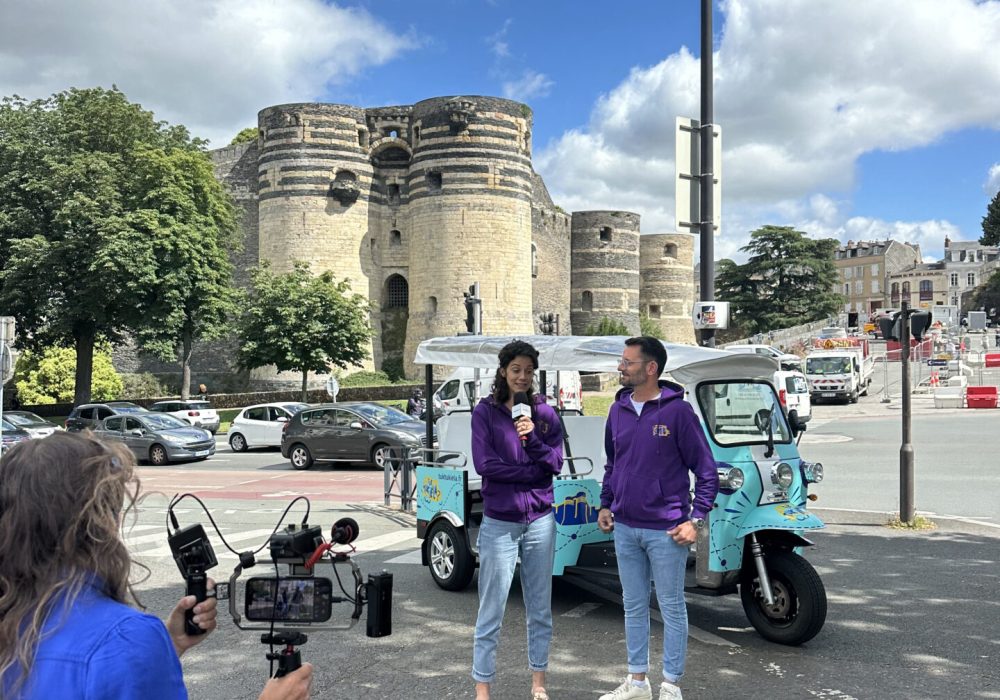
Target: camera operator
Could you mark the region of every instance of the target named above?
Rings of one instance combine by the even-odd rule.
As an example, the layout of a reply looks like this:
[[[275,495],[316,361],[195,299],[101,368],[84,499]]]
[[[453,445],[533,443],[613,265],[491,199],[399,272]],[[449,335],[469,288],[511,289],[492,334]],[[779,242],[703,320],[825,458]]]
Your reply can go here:
[[[217,602],[213,597],[197,604],[193,595],[181,599],[165,623],[132,607],[139,604],[129,578],[133,563],[120,533],[120,521],[134,509],[139,490],[132,456],[124,446],[105,444],[81,433],[56,433],[48,438],[21,442],[0,460],[0,697],[15,700],[50,698],[109,700],[127,699],[158,700],[187,698],[178,657],[205,637],[185,634],[185,612],[193,607],[195,623],[208,633],[216,628]],[[260,696],[261,700],[307,699],[313,670],[307,663],[300,670],[283,678],[269,680]]]

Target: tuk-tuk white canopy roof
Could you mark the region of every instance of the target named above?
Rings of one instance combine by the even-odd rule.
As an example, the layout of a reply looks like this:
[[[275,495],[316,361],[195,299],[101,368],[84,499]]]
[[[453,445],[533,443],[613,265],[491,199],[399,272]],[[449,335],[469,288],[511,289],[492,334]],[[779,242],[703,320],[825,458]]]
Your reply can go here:
[[[539,369],[548,371],[563,370],[616,372],[619,360],[625,347],[626,336],[562,336],[540,335],[510,336],[465,336],[434,337],[419,343],[414,360],[416,364],[466,367],[493,370],[498,366],[498,352],[512,340],[521,340],[530,344],[539,352]],[[769,379],[778,368],[778,363],[769,357],[663,342],[668,358],[664,373],[670,374],[676,381],[683,383],[709,378],[746,378]]]

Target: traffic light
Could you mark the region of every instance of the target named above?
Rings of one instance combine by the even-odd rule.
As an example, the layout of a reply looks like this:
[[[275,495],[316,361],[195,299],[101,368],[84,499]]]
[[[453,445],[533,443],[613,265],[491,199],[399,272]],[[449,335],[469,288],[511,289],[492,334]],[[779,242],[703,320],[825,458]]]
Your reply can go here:
[[[924,334],[927,330],[931,321],[931,316],[929,312],[923,311],[918,311],[910,313],[910,328],[911,336],[914,340],[918,341],[922,340]]]
[[[879,328],[883,339],[899,341],[901,333],[900,322],[901,312],[896,312],[892,314],[883,316],[878,319]]]

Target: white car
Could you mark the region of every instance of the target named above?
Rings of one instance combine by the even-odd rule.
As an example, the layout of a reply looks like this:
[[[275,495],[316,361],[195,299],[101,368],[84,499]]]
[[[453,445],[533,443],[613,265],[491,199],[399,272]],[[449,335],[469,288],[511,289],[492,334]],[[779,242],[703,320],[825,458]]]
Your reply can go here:
[[[811,401],[808,383],[806,377],[799,371],[777,371],[774,375],[774,384],[778,392],[780,402],[787,412],[795,410],[802,422],[808,422],[811,417]]]
[[[280,447],[284,428],[295,414],[308,407],[309,404],[293,402],[276,402],[256,405],[244,408],[233,420],[228,431],[230,448],[235,452],[243,452],[250,448],[265,447]]]
[[[185,401],[179,400],[159,401],[149,407],[149,411],[168,414],[180,419],[193,426],[202,428],[214,434],[218,431],[220,424],[220,417],[209,401],[192,399]]]

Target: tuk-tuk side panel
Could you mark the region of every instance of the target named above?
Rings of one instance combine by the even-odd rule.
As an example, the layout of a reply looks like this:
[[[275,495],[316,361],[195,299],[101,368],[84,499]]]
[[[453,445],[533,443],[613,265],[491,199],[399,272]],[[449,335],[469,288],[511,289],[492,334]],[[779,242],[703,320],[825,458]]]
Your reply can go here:
[[[556,522],[556,537],[553,575],[562,575],[566,567],[576,565],[583,545],[598,542],[610,541],[614,536],[610,533],[602,533],[598,527],[597,522],[600,506],[600,482],[589,478],[578,479],[556,480],[554,484],[554,495],[553,510]]]
[[[429,522],[442,512],[446,511],[456,515],[463,524],[467,522],[466,508],[468,488],[468,472],[460,469],[444,467],[418,466],[416,470],[417,486],[417,521]]]

